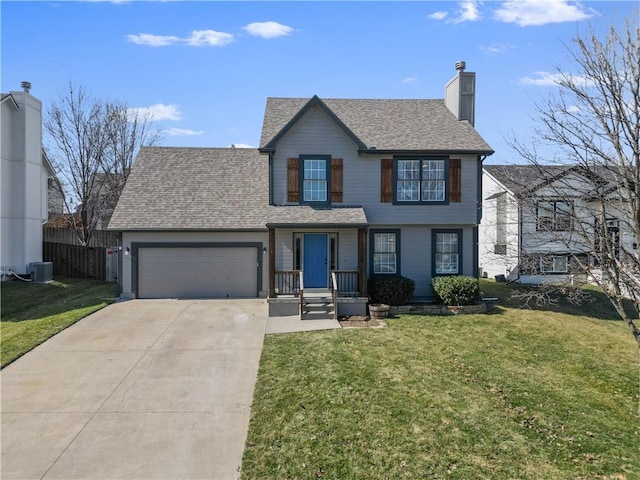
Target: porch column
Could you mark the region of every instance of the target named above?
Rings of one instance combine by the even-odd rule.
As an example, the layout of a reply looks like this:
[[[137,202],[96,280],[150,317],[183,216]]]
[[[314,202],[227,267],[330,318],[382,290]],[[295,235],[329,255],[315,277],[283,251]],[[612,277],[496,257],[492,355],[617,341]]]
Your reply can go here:
[[[274,298],[277,296],[275,290],[275,231],[273,228],[269,228],[268,233],[268,240],[269,244],[268,249],[268,273],[269,277],[268,282],[268,294],[269,298]]]
[[[360,296],[365,297],[367,296],[367,278],[366,237],[367,237],[365,228],[358,228],[358,259],[359,281],[359,290]]]

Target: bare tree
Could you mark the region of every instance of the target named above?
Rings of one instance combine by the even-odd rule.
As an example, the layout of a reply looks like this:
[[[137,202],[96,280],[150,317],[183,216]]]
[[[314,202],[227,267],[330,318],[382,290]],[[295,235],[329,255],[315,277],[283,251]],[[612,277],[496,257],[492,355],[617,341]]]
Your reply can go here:
[[[640,310],[640,50],[638,25],[629,19],[621,32],[611,27],[603,40],[592,29],[587,36],[578,36],[568,49],[578,72],[557,71],[557,92],[536,106],[536,117],[540,124],[536,131],[537,141],[554,147],[560,158],[542,159],[535,148],[515,139],[510,145],[538,171],[540,179],[536,194],[531,196],[528,209],[541,237],[556,245],[563,244],[570,253],[575,269],[600,286],[640,346],[640,332],[633,321]],[[559,161],[567,166],[559,176],[556,169],[549,169],[550,162],[557,166]],[[635,312],[625,310],[625,299],[631,300]],[[527,198],[526,188],[520,198]]]
[[[123,102],[97,99],[85,90],[70,83],[67,91],[61,93],[48,110],[44,123],[44,129],[48,137],[48,152],[64,186],[66,218],[82,244],[86,246],[99,223],[107,223],[121,193],[138,150],[143,145],[153,145],[161,138],[151,119],[129,108]]]

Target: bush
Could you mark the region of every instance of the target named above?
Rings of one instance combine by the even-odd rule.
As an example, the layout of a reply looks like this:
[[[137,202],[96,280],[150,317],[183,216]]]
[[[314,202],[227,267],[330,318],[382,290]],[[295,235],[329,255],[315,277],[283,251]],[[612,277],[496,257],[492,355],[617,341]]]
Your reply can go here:
[[[446,305],[458,306],[463,305],[474,305],[478,300],[480,292],[479,287],[479,283],[477,279],[469,276],[446,276],[434,278],[432,282],[434,290],[439,299]]]
[[[401,276],[392,276],[388,277],[377,277],[368,280],[368,291],[371,303],[380,303],[392,305],[406,304],[412,299],[415,288],[415,282],[411,279]]]

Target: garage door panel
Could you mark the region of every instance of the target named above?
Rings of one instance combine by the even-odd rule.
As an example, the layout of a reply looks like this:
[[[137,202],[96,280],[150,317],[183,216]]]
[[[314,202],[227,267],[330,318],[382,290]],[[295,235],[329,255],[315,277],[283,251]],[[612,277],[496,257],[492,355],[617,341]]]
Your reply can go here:
[[[151,248],[140,248],[138,254],[138,298],[244,298],[257,296],[257,249],[253,247],[227,247],[215,248],[207,247],[197,248],[155,247]]]

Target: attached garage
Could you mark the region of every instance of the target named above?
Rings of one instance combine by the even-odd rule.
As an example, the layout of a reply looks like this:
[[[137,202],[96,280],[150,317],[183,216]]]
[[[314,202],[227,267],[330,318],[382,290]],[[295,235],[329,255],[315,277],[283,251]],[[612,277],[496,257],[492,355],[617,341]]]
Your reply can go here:
[[[195,244],[191,243],[159,244],[138,244],[132,243],[132,254],[135,267],[134,278],[136,285],[136,297],[141,298],[256,298],[261,290],[262,266],[262,259],[261,243],[219,243]]]

